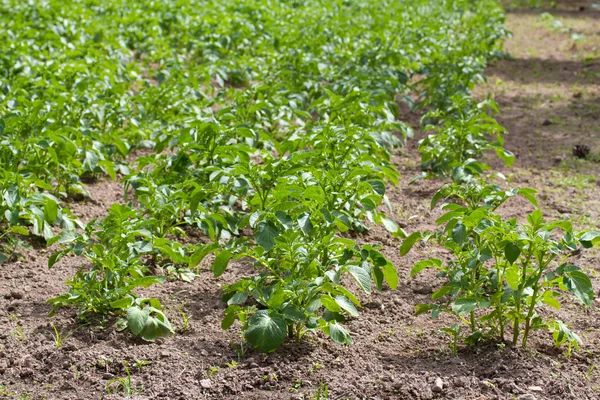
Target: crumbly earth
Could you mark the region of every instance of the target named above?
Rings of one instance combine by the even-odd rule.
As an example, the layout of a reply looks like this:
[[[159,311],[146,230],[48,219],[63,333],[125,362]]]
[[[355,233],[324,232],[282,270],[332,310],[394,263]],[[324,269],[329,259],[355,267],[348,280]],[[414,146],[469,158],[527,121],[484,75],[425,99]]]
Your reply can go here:
[[[460,349],[457,356],[451,357],[447,338],[437,330],[454,322],[448,315],[432,321],[428,315],[415,316],[414,306],[425,301],[442,282],[428,273],[409,280],[408,271],[417,260],[446,253],[438,249],[418,247],[404,257],[398,256],[399,241],[377,226],[359,240],[379,244],[401,272],[399,288],[361,297],[361,316],[346,323],[355,344],[342,347],[317,334],[297,343],[286,343],[275,354],[265,355],[243,347],[238,325],[225,332],[219,327],[224,307],[219,287],[249,273],[250,265],[235,264],[217,281],[204,265],[197,279],[191,283],[174,281],[150,288],[147,293],[160,298],[177,330],[176,336],[149,344],[115,330],[110,320],[104,328],[75,325],[75,310],[63,309],[53,318],[47,318],[50,308],[44,301],[67,290],[63,283],[83,264],[81,260],[69,256],[49,271],[46,265],[52,250],[31,242],[20,260],[0,267],[0,398],[65,399],[113,399],[125,397],[113,379],[127,377],[124,361],[130,368],[133,398],[197,399],[201,398],[244,399],[599,399],[600,391],[600,301],[587,309],[565,297],[562,310],[541,310],[568,323],[585,341],[581,350],[568,356],[564,349],[555,349],[547,332],[534,333],[528,350],[494,345]],[[507,4],[507,26],[514,34],[505,44],[513,59],[500,60],[489,67],[487,82],[476,89],[476,97],[492,96],[500,105],[499,121],[510,131],[505,146],[517,155],[514,167],[507,168],[490,158],[495,169],[504,173],[512,185],[538,189],[542,207],[547,217],[571,219],[579,229],[600,226],[600,162],[576,159],[571,153],[575,144],[587,144],[597,156],[600,152],[600,10],[585,2],[569,1],[550,9],[514,7],[519,3]],[[407,184],[418,171],[418,155],[414,141],[393,158],[403,175],[402,183],[387,193],[395,209],[394,219],[407,231],[434,229],[438,210],[429,211],[428,203],[441,182],[427,181]],[[88,186],[93,200],[71,204],[71,209],[85,221],[102,217],[111,203],[124,201],[121,184],[103,181]],[[587,268],[597,291],[600,287],[600,253],[595,249],[574,256],[572,261]],[[508,202],[500,211],[507,216],[521,218],[532,207],[518,197]],[[60,348],[55,345],[55,328],[64,339]],[[188,329],[183,331],[183,313],[189,317]],[[545,11],[554,17],[540,16]]]

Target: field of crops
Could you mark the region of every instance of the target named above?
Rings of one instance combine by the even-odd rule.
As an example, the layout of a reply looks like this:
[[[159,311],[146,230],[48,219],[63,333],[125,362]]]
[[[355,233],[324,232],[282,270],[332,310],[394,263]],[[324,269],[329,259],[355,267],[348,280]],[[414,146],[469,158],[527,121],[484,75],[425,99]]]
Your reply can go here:
[[[589,210],[556,213],[552,206],[566,190],[547,193],[543,173],[524,172],[531,149],[503,127],[499,78],[491,91],[483,73],[490,62],[504,74],[515,57],[504,50],[506,13],[497,0],[336,0],[162,0],[0,0],[0,252],[0,397],[53,399],[148,398],[364,399],[501,398],[596,398],[600,385],[595,365],[600,362],[599,306],[594,291],[598,285],[600,236],[597,180],[584,178],[579,192],[596,200],[574,197],[574,208],[587,203]],[[596,128],[575,150],[561,165],[565,179],[597,169]],[[574,97],[589,104],[592,120],[599,114],[597,82]],[[586,56],[583,84],[596,78],[598,47]],[[555,17],[547,12],[540,20],[557,38],[575,32],[558,30]],[[593,25],[600,12],[584,11]],[[561,376],[563,367],[580,374]]]

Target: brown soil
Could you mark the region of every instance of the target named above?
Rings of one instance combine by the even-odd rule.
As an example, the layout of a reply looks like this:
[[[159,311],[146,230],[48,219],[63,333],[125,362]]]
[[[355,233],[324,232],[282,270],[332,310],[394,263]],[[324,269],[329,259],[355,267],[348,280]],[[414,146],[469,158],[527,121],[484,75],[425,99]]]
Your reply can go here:
[[[67,399],[123,398],[123,394],[108,395],[106,386],[111,379],[127,376],[122,363],[128,360],[136,399],[190,399],[203,398],[242,399],[314,399],[321,383],[329,388],[329,399],[599,399],[600,391],[600,302],[586,309],[568,300],[560,311],[543,310],[544,315],[553,315],[569,323],[582,338],[585,346],[570,356],[552,346],[552,339],[544,332],[534,334],[528,350],[515,349],[508,345],[461,348],[457,357],[450,357],[447,338],[436,331],[455,322],[448,316],[432,321],[428,315],[414,316],[414,305],[427,301],[430,294],[441,282],[432,275],[423,274],[412,280],[407,275],[412,264],[441,250],[417,248],[406,257],[398,257],[399,241],[376,227],[362,240],[383,245],[384,252],[400,270],[401,278],[398,290],[362,296],[361,316],[346,323],[355,344],[341,347],[317,334],[298,343],[287,343],[272,355],[264,355],[252,350],[237,352],[242,342],[238,326],[224,332],[220,326],[223,310],[219,285],[231,282],[247,270],[248,265],[235,265],[217,282],[205,267],[193,283],[171,282],[148,289],[152,296],[160,298],[178,329],[176,336],[150,344],[116,331],[109,320],[104,328],[75,325],[75,310],[62,310],[50,320],[45,300],[66,290],[64,283],[81,265],[81,260],[68,256],[50,271],[45,264],[53,249],[33,248],[23,250],[23,259],[0,267],[0,381],[0,398]],[[570,152],[573,144],[587,143],[597,155],[600,151],[600,12],[586,6],[581,12],[576,1],[546,11],[561,17],[563,26],[573,29],[569,32],[553,29],[539,16],[544,10],[516,9],[508,13],[508,26],[515,35],[505,45],[515,60],[500,60],[488,69],[488,83],[477,89],[476,96],[493,95],[502,109],[499,121],[511,131],[506,146],[518,155],[514,168],[493,164],[512,180],[512,184],[532,187],[540,191],[541,206],[549,218],[571,218],[579,228],[600,226],[600,163],[575,159]],[[397,212],[393,217],[409,231],[433,229],[437,210],[429,211],[428,202],[440,182],[421,182],[408,186],[408,182],[417,172],[418,158],[413,141],[395,160],[404,176],[400,186],[390,189],[390,198]],[[71,205],[72,211],[86,221],[102,217],[111,203],[124,201],[120,184],[103,181],[89,186],[94,200]],[[596,289],[600,287],[600,256],[598,251],[584,251],[572,261],[589,269]],[[515,199],[502,208],[503,215],[521,217],[532,208],[523,200]],[[179,308],[190,316],[189,329],[183,333]],[[66,339],[60,348],[56,349],[53,324]],[[441,393],[432,390],[438,377],[444,382]],[[571,31],[585,34],[582,39],[572,40]],[[135,361],[146,361],[151,364],[140,368],[134,367]]]

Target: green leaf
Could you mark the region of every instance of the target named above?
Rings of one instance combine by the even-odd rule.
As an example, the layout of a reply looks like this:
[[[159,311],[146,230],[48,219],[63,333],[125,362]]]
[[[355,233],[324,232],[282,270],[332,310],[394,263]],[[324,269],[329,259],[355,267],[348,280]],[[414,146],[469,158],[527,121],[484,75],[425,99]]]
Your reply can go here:
[[[236,292],[228,300],[227,303],[229,305],[240,305],[246,302],[247,299],[249,295],[248,292]]]
[[[4,263],[4,262],[8,260],[8,256],[0,252],[0,265]]]
[[[424,269],[427,268],[437,268],[441,267],[443,261],[437,258],[430,258],[432,259],[422,260],[416,263],[411,270],[410,275],[410,277],[413,277]]]
[[[371,287],[371,278],[369,273],[364,269],[360,267],[351,265],[347,267],[347,268],[350,273],[354,278],[362,289],[367,293],[371,293],[372,288]]]
[[[60,236],[58,240],[58,243],[65,244],[65,243],[69,243],[77,239],[77,238],[81,236],[75,232],[71,231],[63,231]]]
[[[460,315],[464,314],[469,313],[474,310],[477,304],[477,301],[473,299],[463,298],[461,298],[452,303],[451,307],[453,311],[454,312]]]
[[[233,324],[236,318],[236,313],[232,311],[227,313],[226,312],[225,316],[222,321],[221,324],[222,329],[226,330],[230,328]]]
[[[310,219],[310,215],[307,213],[303,213],[298,219],[298,223],[300,228],[304,234],[308,236],[312,232],[313,228],[313,227],[312,223]]]
[[[221,276],[224,272],[229,262],[233,255],[230,251],[224,250],[217,254],[211,268],[213,272],[215,278]]]
[[[263,221],[258,224],[258,225],[254,236],[257,244],[265,249],[266,253],[267,252],[272,249],[275,243],[275,238],[279,235],[279,231],[271,222]]]
[[[432,304],[420,304],[414,307],[416,307],[416,316],[418,316],[422,314],[433,310],[436,309],[437,306]]]
[[[558,310],[561,308],[560,302],[554,297],[556,293],[550,290],[548,290],[543,294],[542,298],[542,302]]]
[[[340,307],[354,317],[358,317],[359,315],[358,311],[354,305],[350,300],[343,296],[336,296],[335,301]]]
[[[130,288],[135,288],[139,287],[146,288],[155,284],[165,283],[164,282],[166,278],[163,276],[148,276],[140,278],[131,280],[127,283]]]
[[[45,200],[44,213],[44,220],[51,224],[56,220],[58,213],[58,206],[57,202],[53,199],[48,197]]]
[[[536,207],[538,206],[537,200],[535,196],[537,192],[533,189],[527,188],[519,188],[518,193],[524,197],[526,199],[533,205]]]
[[[351,338],[347,331],[340,325],[336,323],[330,323],[327,330],[329,335],[334,342],[338,344],[351,344],[352,342]]]
[[[8,232],[17,234],[25,236],[29,236],[29,232],[25,227],[21,226],[13,226],[8,229]]]
[[[501,147],[500,148],[496,148],[496,152],[499,157],[503,160],[506,166],[511,166],[514,164],[514,160],[515,158],[513,153]]]
[[[173,329],[170,323],[163,314],[159,312],[157,314],[157,310],[151,310],[158,315],[156,316],[150,316],[147,320],[144,329],[140,335],[144,340],[151,342],[155,341],[158,338],[168,336],[173,333]]]
[[[131,332],[135,335],[140,335],[144,328],[149,317],[149,309],[147,308],[141,309],[135,305],[134,307],[130,307],[127,311],[127,325]]]
[[[398,273],[395,266],[391,263],[389,262],[385,265],[381,267],[383,272],[384,277],[389,287],[393,290],[397,289],[398,281]]]
[[[387,217],[383,216],[381,220],[386,230],[391,233],[394,234],[399,230],[399,226],[391,219]]]
[[[403,256],[409,252],[410,250],[418,240],[422,238],[422,233],[420,232],[414,232],[405,239],[402,244],[400,248],[400,255]]]
[[[594,297],[594,293],[591,280],[586,274],[581,271],[573,271],[564,276],[564,282],[567,287],[572,293],[586,305],[591,305]]]
[[[283,316],[273,311],[259,310],[252,316],[248,322],[248,326],[244,334],[247,341],[254,347],[263,352],[268,353],[274,351],[284,342],[287,332],[287,325]]]
[[[320,298],[321,302],[324,307],[330,311],[338,313],[342,311],[341,307],[331,296],[327,295],[322,295]]]
[[[110,306],[114,309],[124,309],[128,308],[132,306],[134,299],[130,296],[126,296],[118,300],[110,302]]]
[[[515,264],[514,263],[519,257],[521,253],[521,249],[516,245],[510,242],[506,245],[505,250],[505,257],[507,261],[511,264]]]
[[[296,306],[292,304],[287,304],[284,308],[280,310],[280,312],[285,318],[289,320],[297,323],[301,323],[305,321],[306,317],[305,313]]]
[[[590,231],[585,233],[584,233],[579,239],[581,243],[584,248],[589,248],[593,247],[597,244],[600,243],[600,232]]]
[[[383,181],[379,180],[369,180],[368,183],[378,195],[383,196],[385,193],[385,184]]]
[[[465,225],[461,223],[459,223],[453,228],[452,233],[452,238],[457,245],[462,246],[466,240],[467,236],[467,230]]]

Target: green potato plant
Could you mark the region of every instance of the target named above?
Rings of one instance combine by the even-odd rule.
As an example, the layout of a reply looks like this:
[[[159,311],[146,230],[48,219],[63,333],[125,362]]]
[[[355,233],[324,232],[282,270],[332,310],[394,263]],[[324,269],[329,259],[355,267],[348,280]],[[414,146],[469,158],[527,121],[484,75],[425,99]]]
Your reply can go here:
[[[543,305],[560,309],[561,291],[569,291],[583,304],[589,306],[594,296],[591,281],[581,268],[569,262],[569,256],[578,249],[580,244],[589,247],[598,242],[596,233],[575,233],[569,221],[546,222],[540,210],[536,209],[527,216],[526,223],[518,223],[516,219],[505,219],[497,213],[496,209],[510,197],[521,195],[537,205],[532,189],[502,190],[496,185],[473,180],[467,183],[446,185],[433,197],[432,208],[443,198],[455,201],[441,205],[445,212],[436,222],[444,228],[438,233],[415,232],[405,240],[401,248],[401,254],[406,254],[417,241],[436,242],[451,252],[451,258],[445,262],[437,257],[416,262],[411,271],[411,277],[430,267],[448,282],[430,296],[438,302],[419,305],[416,313],[431,312],[434,318],[442,311],[454,315],[471,329],[466,341],[472,344],[485,338],[504,342],[508,330],[512,329],[512,342],[515,346],[520,341],[524,348],[533,330],[546,330],[552,332],[556,346],[567,342],[569,348],[578,347],[580,340],[561,320],[546,319],[537,312]]]

